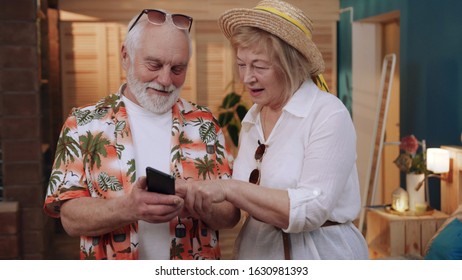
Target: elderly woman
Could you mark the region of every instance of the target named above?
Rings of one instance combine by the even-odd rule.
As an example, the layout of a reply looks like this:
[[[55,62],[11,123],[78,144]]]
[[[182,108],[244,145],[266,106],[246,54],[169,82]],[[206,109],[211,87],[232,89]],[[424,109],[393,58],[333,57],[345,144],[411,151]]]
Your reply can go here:
[[[177,181],[177,189],[185,194],[185,204],[191,216],[200,217],[209,215],[212,204],[228,201],[249,214],[235,243],[235,258],[241,259],[368,259],[367,245],[362,235],[352,222],[358,215],[360,208],[360,191],[356,166],[356,135],[349,112],[337,97],[322,90],[320,73],[325,69],[321,54],[312,40],[312,21],[299,9],[280,0],[264,0],[252,9],[230,9],[219,18],[219,24],[225,36],[229,39],[236,54],[236,62],[241,80],[245,85],[254,104],[242,122],[239,152],[234,162],[233,180],[190,181]],[[211,184],[219,187],[209,188]]]

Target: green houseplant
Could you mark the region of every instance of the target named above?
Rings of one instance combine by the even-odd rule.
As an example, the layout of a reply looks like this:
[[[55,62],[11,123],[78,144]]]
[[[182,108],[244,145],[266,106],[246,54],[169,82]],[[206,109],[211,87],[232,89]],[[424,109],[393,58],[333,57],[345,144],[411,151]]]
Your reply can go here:
[[[220,125],[223,129],[228,135],[232,142],[234,147],[238,147],[239,135],[240,130],[242,121],[248,110],[248,107],[244,103],[242,99],[242,95],[235,92],[236,91],[231,91],[230,93],[226,94],[219,109],[218,121]]]

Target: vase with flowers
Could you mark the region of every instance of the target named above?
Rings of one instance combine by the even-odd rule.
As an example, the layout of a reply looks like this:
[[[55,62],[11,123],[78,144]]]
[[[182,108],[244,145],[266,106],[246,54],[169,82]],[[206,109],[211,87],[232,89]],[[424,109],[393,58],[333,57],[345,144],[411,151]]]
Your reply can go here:
[[[402,138],[400,142],[400,150],[401,152],[394,162],[399,169],[406,174],[406,189],[409,195],[409,210],[416,212],[426,208],[427,206],[425,198],[425,175],[427,171],[426,166],[424,153],[425,151],[425,141],[419,142],[414,135],[409,135]]]

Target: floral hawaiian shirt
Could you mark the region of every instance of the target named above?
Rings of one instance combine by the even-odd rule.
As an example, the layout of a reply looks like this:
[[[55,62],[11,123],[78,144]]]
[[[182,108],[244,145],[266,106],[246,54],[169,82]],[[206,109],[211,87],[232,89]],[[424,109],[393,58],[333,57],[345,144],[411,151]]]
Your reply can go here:
[[[57,145],[55,158],[44,204],[44,209],[47,214],[56,218],[60,218],[60,206],[62,201],[79,197],[89,197],[109,199],[129,193],[137,177],[135,173],[135,153],[126,108],[121,99],[121,91],[104,98],[94,105],[74,109],[63,125]],[[227,179],[231,177],[230,156],[225,147],[224,136],[216,120],[208,109],[188,102],[180,98],[173,108],[172,113],[173,123],[171,132],[172,138],[170,168],[173,175],[178,178],[191,178],[200,180],[213,179]],[[220,250],[217,231],[212,230],[199,220],[191,218],[177,218],[170,221],[170,259],[220,259]],[[138,223],[136,222],[101,236],[81,236],[80,247],[80,259],[138,259]]]

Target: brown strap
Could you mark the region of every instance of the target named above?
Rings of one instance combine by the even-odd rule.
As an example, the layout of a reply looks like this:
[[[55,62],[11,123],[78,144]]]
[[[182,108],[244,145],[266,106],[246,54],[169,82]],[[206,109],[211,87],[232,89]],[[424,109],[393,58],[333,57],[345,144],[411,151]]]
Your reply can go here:
[[[284,248],[284,252],[285,260],[291,260],[291,250],[290,235],[287,233],[283,231],[281,231],[282,235],[283,242]]]
[[[320,226],[323,227],[324,227],[336,225],[340,225],[341,223],[333,221],[328,220],[327,219],[325,223]]]
[[[285,260],[291,260],[291,248],[290,235],[287,233],[281,230],[283,242],[284,250],[284,254]],[[321,227],[324,227],[336,225],[340,225],[341,223],[333,221],[327,220],[323,225],[322,223]]]

